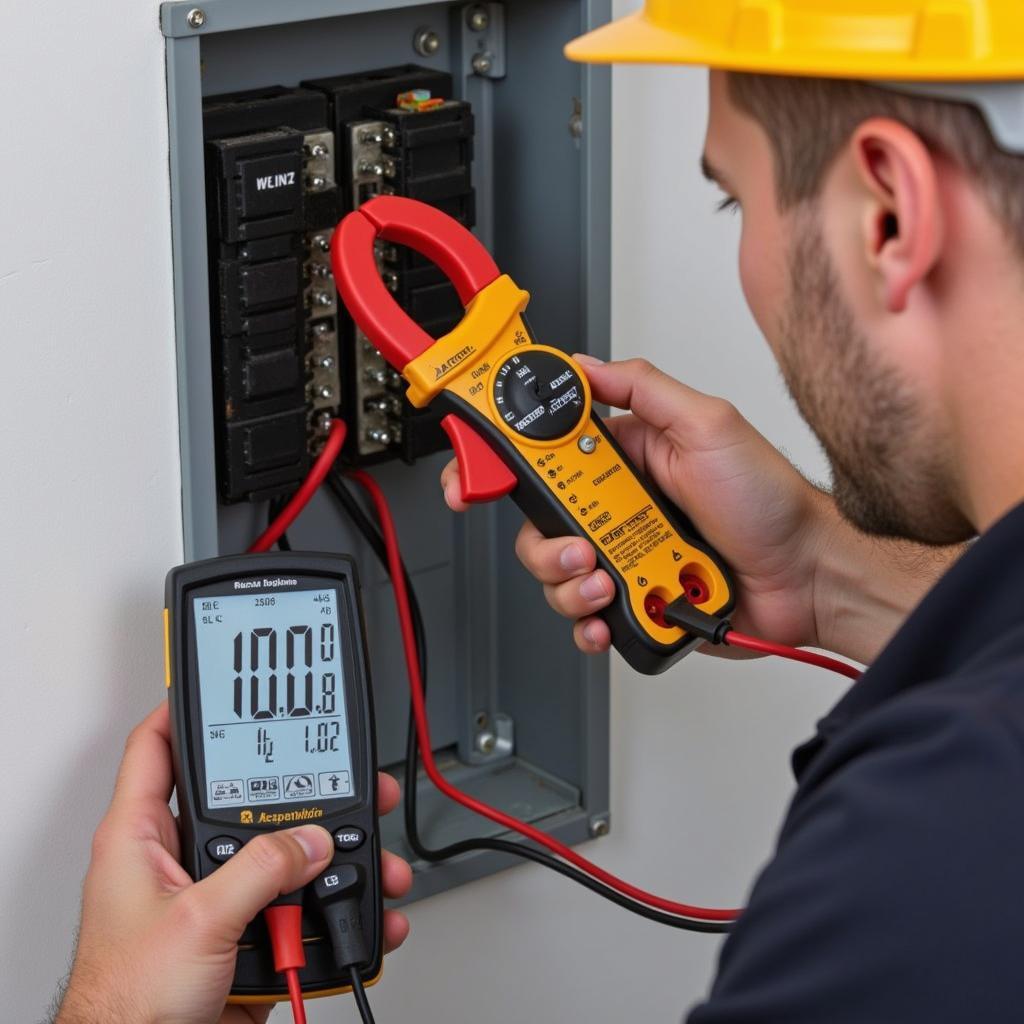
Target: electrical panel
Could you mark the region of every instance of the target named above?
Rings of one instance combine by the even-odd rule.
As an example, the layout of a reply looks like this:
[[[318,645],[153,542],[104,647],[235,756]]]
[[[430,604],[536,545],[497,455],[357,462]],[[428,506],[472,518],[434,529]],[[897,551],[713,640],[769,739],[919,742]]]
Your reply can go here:
[[[393,509],[406,567],[422,612],[429,664],[427,701],[435,760],[458,786],[572,844],[608,831],[608,661],[582,656],[513,553],[521,516],[511,502],[497,502],[456,517],[444,504],[437,478],[450,453],[435,414],[414,409],[405,399],[405,387],[356,329],[336,295],[329,260],[332,232],[341,217],[375,195],[392,193],[430,202],[473,230],[491,250],[499,267],[531,293],[529,318],[541,341],[567,350],[609,355],[610,77],[606,69],[570,65],[561,54],[566,40],[610,18],[610,0],[511,0],[477,3],[370,0],[291,0],[286,4],[209,0],[163,3],[160,22],[166,39],[171,200],[185,556],[196,559],[244,551],[305,477],[336,417],[348,426],[342,465],[365,467],[383,488]],[[293,548],[351,554],[358,567],[364,601],[381,767],[402,779],[406,747],[408,688],[389,579],[350,515],[324,486],[288,532]],[[447,333],[464,315],[455,290],[433,264],[399,245],[381,244],[375,252],[381,278],[410,316],[434,337]],[[508,858],[480,851],[443,863],[418,862],[407,844],[400,814],[382,820],[382,843],[414,863],[413,900],[508,866]],[[416,785],[421,836],[431,847],[502,831],[445,799],[422,777]]]

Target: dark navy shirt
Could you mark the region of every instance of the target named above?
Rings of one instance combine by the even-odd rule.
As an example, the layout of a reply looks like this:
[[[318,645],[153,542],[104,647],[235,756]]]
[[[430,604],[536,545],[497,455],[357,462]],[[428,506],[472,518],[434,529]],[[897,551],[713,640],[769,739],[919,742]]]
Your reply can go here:
[[[908,1024],[1024,1022],[1024,509],[1021,505],[980,538],[923,601],[874,664],[818,726],[817,735],[792,757],[798,785],[772,860],[757,880],[745,913],[723,947],[718,974],[707,1002],[692,1011],[687,1024]]]

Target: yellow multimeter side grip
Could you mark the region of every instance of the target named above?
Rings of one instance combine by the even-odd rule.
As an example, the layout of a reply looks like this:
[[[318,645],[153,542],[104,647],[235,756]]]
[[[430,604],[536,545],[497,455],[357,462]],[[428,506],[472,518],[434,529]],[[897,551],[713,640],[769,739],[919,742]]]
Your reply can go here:
[[[170,613],[168,608],[163,609],[164,649],[165,688],[169,689],[171,685],[171,661],[170,638]]]
[[[274,1004],[289,1001],[290,997],[286,992],[279,994],[254,995],[244,994],[230,994],[227,999],[228,1004],[245,1005]],[[344,995],[352,993],[352,985],[333,987],[334,988],[303,990],[303,999],[317,999],[337,995]],[[365,989],[375,986],[381,979],[383,972],[383,965],[380,971],[372,978],[363,982]],[[315,941],[319,940],[305,939],[304,942]]]

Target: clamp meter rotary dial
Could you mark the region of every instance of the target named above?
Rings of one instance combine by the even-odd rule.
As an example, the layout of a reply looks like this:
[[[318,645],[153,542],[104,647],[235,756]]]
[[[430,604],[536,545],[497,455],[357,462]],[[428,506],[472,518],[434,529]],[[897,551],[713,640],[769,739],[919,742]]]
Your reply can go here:
[[[559,353],[539,349],[535,346],[505,360],[495,372],[492,388],[494,402],[500,416],[508,428],[524,438],[543,442],[552,441],[572,434],[585,418],[586,387],[574,364]]]
[[[344,218],[332,237],[332,264],[339,291],[356,324],[408,383],[407,399],[417,408],[434,407],[446,413],[441,422],[458,457],[464,501],[488,501],[508,494],[546,537],[579,536],[595,547],[598,565],[609,573],[617,588],[612,604],[601,613],[609,626],[613,645],[635,669],[651,674],[664,670],[700,641],[667,623],[663,615],[665,605],[685,595],[709,615],[727,615],[733,604],[733,589],[725,565],[682,514],[639,473],[594,412],[584,371],[560,350],[535,343],[523,314],[530,297],[499,271],[489,253],[467,229],[437,209],[407,198],[381,195]],[[464,320],[445,336],[435,340],[407,316],[384,285],[373,254],[379,240],[407,245],[434,262],[448,275],[467,311]]]
[[[277,901],[301,905],[306,967],[299,972],[304,993],[311,996],[348,989],[348,971],[334,964],[324,906],[343,898],[359,921],[367,957],[359,972],[370,983],[380,974],[382,957],[382,907],[379,874],[375,738],[359,593],[354,564],[344,556],[278,552],[207,560],[173,569],[167,577],[165,623],[168,699],[171,706],[172,745],[184,867],[195,880],[207,876],[260,833],[307,823],[324,826],[334,837],[336,852],[329,868],[307,888]],[[285,980],[274,970],[266,926],[261,918],[249,925],[239,946],[231,1002],[264,1002],[287,998]]]

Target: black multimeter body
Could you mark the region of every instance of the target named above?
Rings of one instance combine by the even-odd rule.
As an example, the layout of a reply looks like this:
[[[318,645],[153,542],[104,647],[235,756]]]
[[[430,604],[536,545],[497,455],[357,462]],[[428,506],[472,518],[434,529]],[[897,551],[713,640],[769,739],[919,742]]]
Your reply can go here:
[[[355,565],[348,557],[332,554],[276,552],[212,559],[172,569],[166,581],[165,626],[168,694],[184,867],[195,880],[205,877],[259,833],[310,823],[325,827],[336,840],[332,866],[318,881],[320,888],[334,868],[362,875],[358,911],[369,959],[359,969],[366,984],[380,975],[383,951],[374,717],[364,626]],[[307,965],[299,974],[305,996],[348,990],[348,972],[335,966],[325,922],[311,884],[285,901],[303,903],[303,934]],[[230,1002],[265,1001],[288,998],[285,979],[275,972],[267,929],[260,918],[250,924],[240,944]]]

